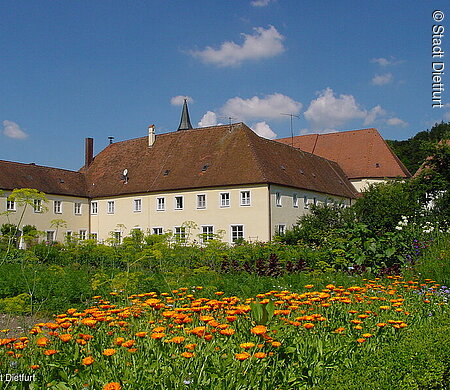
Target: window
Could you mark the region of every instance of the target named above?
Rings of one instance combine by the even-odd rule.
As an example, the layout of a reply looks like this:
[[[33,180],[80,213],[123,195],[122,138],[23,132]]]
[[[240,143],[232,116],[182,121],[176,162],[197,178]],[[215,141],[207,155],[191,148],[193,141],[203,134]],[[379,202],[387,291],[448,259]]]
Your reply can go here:
[[[226,192],[227,193],[220,193],[220,207],[230,207],[230,193]]]
[[[213,226],[202,226],[202,230],[201,241],[204,242],[211,240],[214,238],[214,231]]]
[[[34,212],[37,213],[41,213],[42,211],[42,201],[37,199],[36,198],[33,202]]]
[[[90,239],[95,240],[97,241],[98,239],[98,234],[94,232],[90,234]]]
[[[162,235],[163,233],[163,228],[161,227],[154,227],[153,230],[153,234],[156,235]]]
[[[314,196],[313,201],[314,206],[317,206],[317,198],[315,197]]]
[[[115,243],[118,244],[120,244],[122,241],[122,232],[120,231],[115,231],[114,234]]]
[[[54,241],[54,237],[55,233],[54,231],[47,231],[46,234],[46,240],[48,243],[52,243]]]
[[[280,192],[276,192],[276,205],[277,207],[281,207],[282,206],[281,199],[281,194]]]
[[[108,201],[107,204],[107,213],[110,214],[114,214],[115,212],[115,201]]]
[[[198,195],[197,196],[197,209],[205,209],[206,207],[206,195],[204,194],[200,194]]]
[[[237,240],[245,238],[244,237],[244,226],[242,225],[232,225],[231,228],[231,238],[232,242],[236,242]]]
[[[92,203],[91,201],[91,214],[93,215],[97,215],[98,211],[98,203],[97,201],[93,201]]]
[[[82,240],[86,240],[87,236],[87,231],[83,229],[79,230],[79,239]]]
[[[298,208],[298,196],[295,192],[293,195],[293,207]]]
[[[16,204],[14,200],[7,199],[7,208],[6,206],[7,211],[16,211]]]
[[[286,225],[284,224],[279,224],[277,228],[277,234],[280,235],[284,235],[286,231]]]
[[[61,214],[62,212],[62,202],[57,200],[55,200],[54,203],[54,213],[57,214]]]
[[[136,212],[141,212],[142,210],[142,200],[140,199],[134,199],[133,205],[134,203],[133,211]]]
[[[157,211],[164,211],[165,209],[165,199],[164,197],[160,197],[158,198],[157,199],[157,205],[156,207]]]
[[[185,227],[181,226],[177,227],[175,227],[175,240],[178,242],[185,242],[186,240],[186,231]]]
[[[241,191],[241,206],[250,206],[250,191]]]
[[[304,199],[304,209],[308,209],[308,198],[305,194]]]
[[[75,203],[74,204],[74,212],[76,215],[80,215],[81,213],[81,203],[77,202]]]
[[[182,210],[183,208],[183,196],[176,196],[175,199],[175,210]]]

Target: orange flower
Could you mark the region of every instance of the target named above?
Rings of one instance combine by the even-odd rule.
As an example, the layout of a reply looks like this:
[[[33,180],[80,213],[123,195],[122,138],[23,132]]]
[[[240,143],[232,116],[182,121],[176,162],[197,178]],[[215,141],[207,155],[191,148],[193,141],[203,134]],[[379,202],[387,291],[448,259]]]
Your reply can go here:
[[[227,321],[230,322],[235,322],[233,321],[237,320],[237,316],[234,315],[230,315],[226,317]]]
[[[153,333],[152,332],[151,337],[153,339],[161,339],[166,336],[164,333],[155,333],[157,332]]]
[[[87,366],[93,364],[94,360],[92,357],[93,356],[89,356],[82,359],[82,364]]]
[[[270,344],[274,347],[278,347],[281,346],[281,343],[277,341],[274,341]]]
[[[179,336],[177,336],[170,339],[170,342],[172,342],[177,344],[181,344],[183,341],[184,343],[185,337]]]
[[[115,354],[116,352],[116,350],[111,348],[110,349],[106,349],[103,351],[103,355],[106,356],[111,356]]]
[[[45,355],[50,356],[55,354],[59,351],[53,349],[51,350],[45,350],[44,353]]]
[[[256,335],[261,335],[266,333],[267,332],[267,328],[263,325],[257,325],[250,330],[251,332],[252,333]]]
[[[255,357],[259,359],[265,358],[267,355],[266,353],[262,352],[257,352],[254,354],[254,358]]]
[[[47,346],[50,342],[50,340],[46,337],[42,337],[38,339],[37,340],[36,342],[38,346],[43,347]]]
[[[194,356],[195,354],[192,352],[185,352],[181,353],[181,356],[186,358],[190,358]]]
[[[240,344],[240,347],[247,350],[248,349],[249,349],[255,346],[255,344],[251,342],[246,342],[248,343],[244,343]]]
[[[136,337],[142,338],[146,336],[148,333],[146,332],[138,332],[134,335],[136,335]]]
[[[130,348],[131,347],[135,344],[135,340],[129,340],[127,341],[122,343],[121,346],[126,348]]]
[[[367,340],[364,338],[358,338],[356,341],[359,343],[363,343]]]
[[[125,340],[123,337],[117,337],[114,342],[115,344],[120,346]]]
[[[187,345],[186,343],[185,348],[190,350],[194,350],[197,345],[198,344],[192,343],[188,344]]]
[[[33,370],[36,370],[40,368],[40,365],[32,365],[29,367]]]
[[[121,390],[122,388],[120,384],[121,383],[115,382],[111,382],[107,384],[103,387],[103,390]]]
[[[243,353],[239,353],[235,354],[235,358],[240,361],[241,361],[245,360],[251,356],[250,354],[246,352],[241,352]]]
[[[220,334],[229,336],[235,334],[235,330],[231,328],[226,328],[228,329],[224,329],[220,330]]]
[[[129,348],[128,351],[130,353],[135,353],[137,350],[137,348]]]
[[[377,323],[376,326],[381,328],[386,326],[388,324],[384,323]]]
[[[72,339],[72,335],[70,334],[63,334],[59,336],[59,339],[64,342],[68,342]]]
[[[364,333],[366,334],[362,334],[362,337],[367,338],[365,339],[372,337],[373,335],[369,333]]]
[[[306,329],[310,329],[314,327],[314,324],[312,323],[306,323],[302,326]]]
[[[157,327],[152,330],[152,332],[158,333],[162,333],[166,328],[161,326],[159,327]]]

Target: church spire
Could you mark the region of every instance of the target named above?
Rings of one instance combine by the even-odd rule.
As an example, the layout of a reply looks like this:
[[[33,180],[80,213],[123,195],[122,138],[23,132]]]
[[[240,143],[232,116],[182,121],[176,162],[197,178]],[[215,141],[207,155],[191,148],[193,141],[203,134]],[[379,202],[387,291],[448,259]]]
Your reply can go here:
[[[184,99],[184,102],[182,112],[181,120],[178,128],[177,131],[182,130],[188,130],[193,128],[191,124],[188,110],[187,103],[187,99]]]

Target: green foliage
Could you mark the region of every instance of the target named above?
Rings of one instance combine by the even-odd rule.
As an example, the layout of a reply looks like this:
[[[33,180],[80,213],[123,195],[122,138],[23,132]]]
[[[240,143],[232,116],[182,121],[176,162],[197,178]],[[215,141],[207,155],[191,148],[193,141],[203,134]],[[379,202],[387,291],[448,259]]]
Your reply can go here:
[[[265,325],[270,322],[274,314],[274,304],[272,300],[269,300],[269,303],[253,302],[250,304],[251,310],[251,315],[254,321],[258,325]]]
[[[23,293],[16,296],[10,298],[6,298],[0,299],[0,312],[4,313],[21,314],[27,314],[31,312],[30,299],[30,295],[26,293]]]

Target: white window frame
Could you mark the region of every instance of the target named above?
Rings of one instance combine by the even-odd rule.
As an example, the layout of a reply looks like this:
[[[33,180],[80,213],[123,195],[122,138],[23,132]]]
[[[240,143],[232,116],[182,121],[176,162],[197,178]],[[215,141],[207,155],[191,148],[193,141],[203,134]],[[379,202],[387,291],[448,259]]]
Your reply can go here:
[[[279,191],[275,193],[276,208],[277,207],[282,207],[282,203],[281,200],[282,196],[281,191],[280,193]]]
[[[62,201],[58,200],[54,200],[53,204],[53,208],[54,214],[62,214]]]
[[[230,225],[230,238],[232,243],[234,243],[238,240],[242,238],[243,240],[245,237],[245,229],[243,224],[232,224],[234,225]],[[238,235],[240,236],[235,238],[233,232],[234,228],[241,228],[240,230],[242,230],[242,236],[239,234]],[[239,233],[239,230],[238,229],[235,233]]]
[[[50,243],[54,242],[55,240],[55,230],[47,230],[46,233],[46,241]],[[49,234],[51,234],[51,239],[49,239]]]
[[[174,229],[174,238],[176,242],[186,242],[186,227],[184,226],[175,226]]]
[[[182,195],[178,195],[174,197],[174,210],[183,210],[184,206],[184,196]],[[180,200],[180,206],[182,207],[179,207],[178,200]]]
[[[156,210],[159,211],[164,211],[166,210],[166,206],[165,197],[157,197],[156,200]]]
[[[107,214],[111,214],[111,215],[115,214],[115,202],[114,200],[112,201],[107,201]]]
[[[284,234],[285,234],[286,230],[286,224],[282,223],[280,224],[278,224],[277,229],[277,234],[281,235]]]
[[[158,226],[156,227],[152,227],[152,234],[157,235],[161,235],[165,234],[163,232],[163,227]],[[156,230],[157,229],[159,230]]]
[[[305,194],[303,198],[304,204],[304,209],[308,209],[309,207],[308,200],[308,196],[306,195]]]
[[[91,204],[91,215],[97,215],[98,213],[98,202],[96,201],[92,201]]]
[[[294,193],[293,196],[293,206],[294,208],[298,208],[299,207],[298,204],[298,197],[297,193]]]
[[[82,203],[80,202],[74,202],[74,214],[77,215],[82,215]]]
[[[97,241],[98,241],[98,233],[96,232],[91,232],[89,236],[90,236],[90,239]]]
[[[33,207],[34,213],[42,213],[42,201],[39,199],[34,199],[33,202]]]
[[[142,200],[141,198],[137,198],[133,200],[133,212],[138,213],[138,212],[142,212]]]
[[[123,239],[123,236],[122,231],[118,230],[115,230],[114,233],[114,239],[117,240],[117,244],[121,244]]]
[[[206,209],[207,205],[207,199],[206,194],[197,194],[197,209]]]
[[[201,226],[202,232],[200,236],[201,238],[201,242],[204,243],[213,239],[214,239],[214,226],[212,225],[203,225]],[[203,231],[206,229],[210,229],[212,231],[207,232]]]
[[[244,190],[240,191],[240,206],[251,206],[251,191],[249,190]]]
[[[85,229],[80,229],[79,232],[79,239],[82,240],[86,240],[87,238],[87,230]]]
[[[6,210],[9,211],[16,211],[16,202],[13,200],[7,198],[6,201]]]
[[[222,192],[221,191],[219,200],[220,202],[220,206],[221,208],[225,208],[230,207],[231,203],[231,197],[230,192]]]

